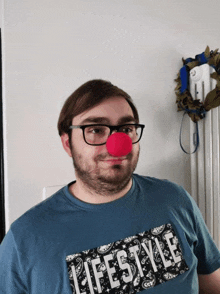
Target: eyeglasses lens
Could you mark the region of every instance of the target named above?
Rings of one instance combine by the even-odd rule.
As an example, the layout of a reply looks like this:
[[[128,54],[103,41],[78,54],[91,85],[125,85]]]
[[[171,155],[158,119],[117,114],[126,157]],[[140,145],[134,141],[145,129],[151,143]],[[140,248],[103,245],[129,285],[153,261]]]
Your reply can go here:
[[[90,126],[85,128],[84,132],[86,141],[87,143],[97,145],[106,143],[107,140],[109,135],[110,135],[110,131],[109,127],[97,125],[93,125],[95,126]],[[136,143],[139,139],[141,134],[141,127],[133,125],[124,125],[119,129],[119,133],[120,132],[126,133],[132,140],[132,143]]]

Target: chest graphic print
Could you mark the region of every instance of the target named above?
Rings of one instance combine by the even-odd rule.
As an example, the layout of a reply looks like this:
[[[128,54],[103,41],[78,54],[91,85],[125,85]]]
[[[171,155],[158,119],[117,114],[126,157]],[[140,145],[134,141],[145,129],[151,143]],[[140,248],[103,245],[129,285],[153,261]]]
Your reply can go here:
[[[156,286],[168,281],[184,273],[189,269],[183,257],[179,242],[171,224],[167,224],[115,242],[92,249],[86,250],[66,257],[66,260],[72,293],[77,294],[83,294],[110,293],[122,294],[137,293]]]

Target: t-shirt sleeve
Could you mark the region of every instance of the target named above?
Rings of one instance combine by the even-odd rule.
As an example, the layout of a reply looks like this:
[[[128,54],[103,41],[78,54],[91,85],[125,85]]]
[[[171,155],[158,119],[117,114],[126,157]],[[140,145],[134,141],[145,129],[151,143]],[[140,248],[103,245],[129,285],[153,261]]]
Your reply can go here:
[[[11,230],[10,229],[4,238],[0,246],[0,293],[3,294],[23,294],[28,293],[27,289],[24,282],[25,281],[24,276],[24,274],[21,267],[21,261],[18,254],[15,241]]]
[[[211,236],[207,226],[199,209],[196,203],[192,197],[186,192],[190,198],[193,207],[194,217],[195,226],[197,235],[197,241],[194,248],[194,252],[198,260],[198,264],[197,269],[198,274],[209,274],[220,268],[220,252]]]

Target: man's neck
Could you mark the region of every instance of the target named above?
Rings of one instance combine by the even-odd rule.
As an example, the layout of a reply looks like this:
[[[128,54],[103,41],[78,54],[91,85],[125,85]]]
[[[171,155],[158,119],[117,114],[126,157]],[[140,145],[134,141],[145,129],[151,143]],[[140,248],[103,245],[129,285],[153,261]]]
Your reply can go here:
[[[87,189],[87,188],[80,180],[76,180],[76,182],[72,184],[69,188],[70,193],[76,198],[84,202],[92,204],[98,204],[107,203],[118,199],[122,197],[131,189],[132,185],[132,178],[131,178],[127,186],[121,191],[115,194],[103,195],[99,195],[91,190]]]

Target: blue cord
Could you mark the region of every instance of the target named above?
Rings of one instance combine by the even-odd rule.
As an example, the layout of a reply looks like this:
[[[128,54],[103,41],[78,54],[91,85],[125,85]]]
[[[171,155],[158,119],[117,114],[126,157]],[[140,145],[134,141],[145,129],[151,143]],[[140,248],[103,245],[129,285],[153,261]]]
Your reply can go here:
[[[193,139],[193,142],[195,146],[196,146],[194,151],[191,153],[190,153],[186,151],[185,150],[182,145],[181,135],[182,131],[183,120],[185,115],[187,112],[186,110],[183,115],[182,121],[181,125],[179,138],[180,144],[181,149],[187,154],[192,154],[196,152],[198,148],[199,144],[199,133],[198,126],[198,122],[196,122],[196,141],[195,143]]]
[[[205,117],[206,112],[205,110],[199,111],[201,110],[190,110],[186,108],[185,107],[185,112],[184,112],[181,125],[179,138],[180,144],[181,149],[187,154],[192,154],[196,152],[199,146],[199,134],[198,123],[196,120],[195,124],[196,122],[196,133],[193,134],[196,134],[196,141],[195,143],[195,139],[193,136],[193,142],[195,146],[195,150],[192,153],[186,152],[182,145],[182,139],[181,139],[183,120],[186,113],[193,113],[202,114],[204,119]],[[181,108],[183,107],[180,104]]]

